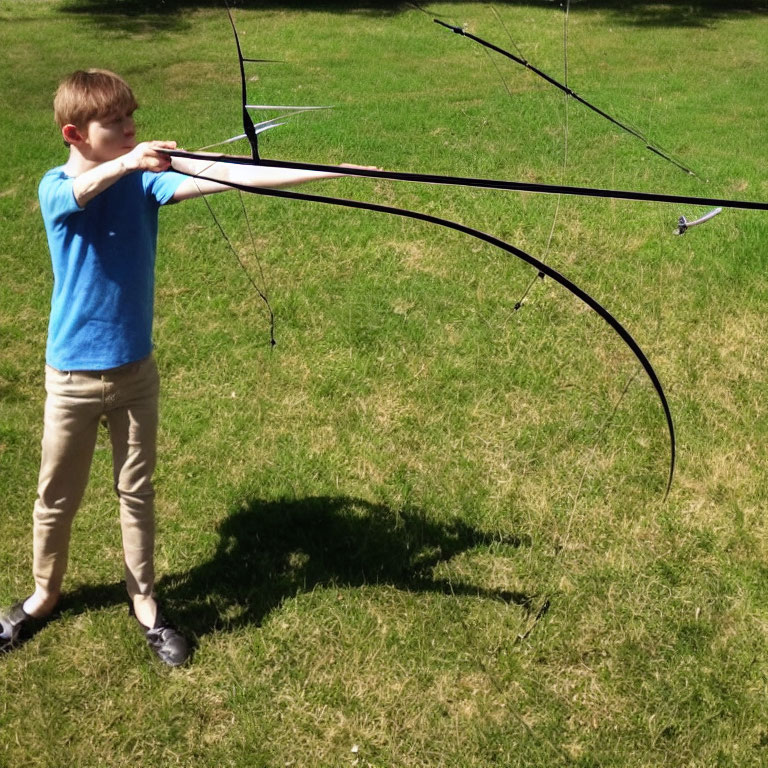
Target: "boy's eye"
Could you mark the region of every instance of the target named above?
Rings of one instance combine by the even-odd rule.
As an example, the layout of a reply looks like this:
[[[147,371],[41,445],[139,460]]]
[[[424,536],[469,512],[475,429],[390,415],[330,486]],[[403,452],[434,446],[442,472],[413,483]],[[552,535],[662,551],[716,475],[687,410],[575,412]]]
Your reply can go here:
[[[122,115],[118,115],[110,117],[107,121],[107,125],[117,125],[123,122],[124,120],[132,118],[134,113],[133,110]]]

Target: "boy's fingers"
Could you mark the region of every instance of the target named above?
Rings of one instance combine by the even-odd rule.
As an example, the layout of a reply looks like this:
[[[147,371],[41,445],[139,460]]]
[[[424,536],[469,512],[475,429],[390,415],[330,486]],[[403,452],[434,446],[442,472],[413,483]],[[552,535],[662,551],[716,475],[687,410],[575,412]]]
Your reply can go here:
[[[154,149],[175,149],[178,143],[174,141],[153,141],[149,144]]]
[[[167,170],[170,166],[170,157],[162,152],[163,150],[176,149],[176,141],[150,141],[136,147],[141,147],[141,153],[143,156],[143,165],[148,170],[157,172]]]

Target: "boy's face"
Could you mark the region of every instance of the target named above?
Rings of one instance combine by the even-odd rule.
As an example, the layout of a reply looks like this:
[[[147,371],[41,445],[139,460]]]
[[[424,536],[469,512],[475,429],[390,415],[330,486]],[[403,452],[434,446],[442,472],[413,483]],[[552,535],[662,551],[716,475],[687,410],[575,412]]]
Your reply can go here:
[[[90,147],[92,159],[101,162],[114,159],[127,153],[136,146],[136,131],[133,116],[133,110],[122,113],[118,113],[102,118],[93,120],[89,122],[83,135],[86,142]]]

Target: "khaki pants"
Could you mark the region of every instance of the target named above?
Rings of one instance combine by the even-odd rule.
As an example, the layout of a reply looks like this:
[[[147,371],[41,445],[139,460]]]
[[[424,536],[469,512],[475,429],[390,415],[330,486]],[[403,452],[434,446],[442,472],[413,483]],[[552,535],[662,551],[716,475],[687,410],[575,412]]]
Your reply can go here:
[[[142,361],[106,371],[60,371],[46,366],[46,398],[38,494],[34,509],[34,576],[36,585],[48,594],[60,592],[67,565],[72,522],[86,488],[101,418],[106,417],[112,446],[114,486],[119,498],[126,580],[129,596],[152,594],[154,582],[154,494],[152,479],[156,458],[159,377],[152,355]]]

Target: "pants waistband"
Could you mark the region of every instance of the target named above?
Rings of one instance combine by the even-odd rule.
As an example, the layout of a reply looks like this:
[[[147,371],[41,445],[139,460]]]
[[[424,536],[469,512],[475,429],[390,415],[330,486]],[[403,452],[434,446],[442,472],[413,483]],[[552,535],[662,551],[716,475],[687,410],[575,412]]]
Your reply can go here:
[[[124,373],[132,373],[138,371],[140,367],[153,357],[151,354],[137,361],[121,365],[113,368],[100,370],[61,370],[48,366],[59,373],[64,375],[75,374],[96,378],[106,378]]]

